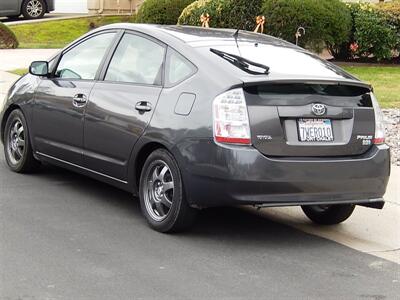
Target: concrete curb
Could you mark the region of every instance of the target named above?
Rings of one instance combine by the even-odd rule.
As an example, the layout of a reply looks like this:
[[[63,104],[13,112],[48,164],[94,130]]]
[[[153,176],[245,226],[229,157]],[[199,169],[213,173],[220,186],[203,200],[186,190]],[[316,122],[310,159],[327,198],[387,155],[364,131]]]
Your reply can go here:
[[[19,25],[37,23],[48,22],[62,20],[74,19],[85,18],[94,17],[98,15],[81,14],[83,15],[72,14],[74,15],[68,16],[52,17],[34,20],[28,20],[8,21],[3,23],[8,26]]]
[[[93,17],[97,17],[128,16],[132,16],[129,14],[122,14],[118,15],[112,14],[104,14],[100,15],[96,14],[73,14],[70,16],[66,16],[54,17],[46,18],[35,20],[23,20],[4,22],[4,24],[8,26],[19,25],[35,23],[49,22],[54,21],[64,20],[75,19],[88,18]]]
[[[391,175],[387,190],[384,198],[386,202],[383,210],[377,210],[358,206],[351,217],[343,223],[335,226],[317,226],[309,221],[298,207],[289,207],[265,209],[258,213],[272,220],[292,227],[313,235],[316,235],[336,242],[359,251],[400,264],[400,187],[398,183],[400,182],[400,167],[392,165]]]

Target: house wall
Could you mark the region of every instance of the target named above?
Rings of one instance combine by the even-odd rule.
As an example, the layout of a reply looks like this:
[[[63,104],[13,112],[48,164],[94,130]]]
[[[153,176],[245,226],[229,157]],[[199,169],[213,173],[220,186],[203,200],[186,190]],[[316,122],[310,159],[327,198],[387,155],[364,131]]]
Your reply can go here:
[[[55,0],[55,12],[58,13],[86,13],[88,12],[87,1],[88,0]]]
[[[144,0],[87,0],[87,3],[89,12],[94,14],[99,13],[108,14],[127,13],[136,12],[140,5]],[[103,5],[103,10],[102,8]]]

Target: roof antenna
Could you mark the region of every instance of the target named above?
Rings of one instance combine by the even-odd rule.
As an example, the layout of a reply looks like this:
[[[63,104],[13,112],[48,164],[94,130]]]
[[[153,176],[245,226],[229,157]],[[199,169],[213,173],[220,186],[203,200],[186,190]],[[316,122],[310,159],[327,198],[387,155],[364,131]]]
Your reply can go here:
[[[238,42],[239,30],[241,29],[237,29],[233,34],[232,36],[234,37],[235,41],[240,57],[242,57]]]

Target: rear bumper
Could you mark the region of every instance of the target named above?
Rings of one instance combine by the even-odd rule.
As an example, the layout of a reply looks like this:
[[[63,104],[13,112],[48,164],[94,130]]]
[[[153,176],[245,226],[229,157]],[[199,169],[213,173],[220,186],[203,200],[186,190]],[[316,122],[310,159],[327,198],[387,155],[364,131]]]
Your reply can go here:
[[[281,206],[295,205],[349,203],[365,204],[373,202],[381,202],[386,189],[390,173],[390,154],[389,149],[386,145],[374,146],[366,153],[358,157],[322,158],[270,158],[263,155],[254,148],[236,147],[229,147],[217,145],[212,141],[207,140],[195,143],[188,141],[179,152],[183,155],[180,160],[180,164],[187,196],[191,205],[199,207],[206,207],[230,205],[248,205]]]

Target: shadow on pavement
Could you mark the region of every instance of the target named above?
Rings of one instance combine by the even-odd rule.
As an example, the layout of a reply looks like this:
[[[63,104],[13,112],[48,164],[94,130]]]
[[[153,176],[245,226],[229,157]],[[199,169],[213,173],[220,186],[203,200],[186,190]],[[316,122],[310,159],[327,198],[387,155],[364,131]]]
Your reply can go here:
[[[221,207],[204,209],[199,212],[196,222],[188,231],[167,236],[189,239],[206,238],[210,240],[216,240],[234,244],[239,243],[248,246],[251,244],[265,247],[269,247],[273,245],[285,245],[289,247],[301,243],[303,246],[312,248],[319,247],[315,244],[323,244],[324,239],[316,239],[309,235],[285,225],[272,220],[255,212],[238,207]],[[76,192],[83,195],[91,195],[92,205],[107,206],[111,214],[115,213],[141,220],[142,225],[147,228],[146,220],[141,215],[139,199],[131,196],[131,194],[113,187],[109,185],[76,173],[57,167],[47,165],[42,167],[41,171],[35,174],[28,175],[43,179],[50,184],[61,184],[70,187]],[[300,234],[302,237],[301,241],[298,239]]]

